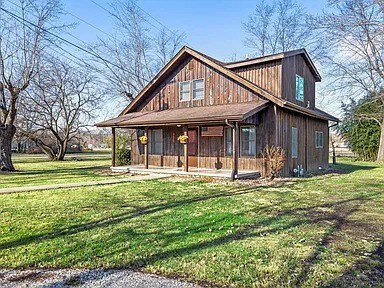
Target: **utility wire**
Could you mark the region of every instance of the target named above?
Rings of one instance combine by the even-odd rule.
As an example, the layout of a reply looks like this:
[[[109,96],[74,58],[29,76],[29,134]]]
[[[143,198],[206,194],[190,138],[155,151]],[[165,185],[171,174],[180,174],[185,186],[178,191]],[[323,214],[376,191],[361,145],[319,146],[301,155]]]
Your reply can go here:
[[[25,19],[2,7],[0,7],[0,9],[9,15],[13,18],[17,20],[19,20],[33,26],[34,27],[40,29],[46,33],[57,38],[65,43],[78,49],[111,65],[124,71],[147,82],[149,82],[149,80],[145,78],[135,74],[112,62],[102,57],[94,52],[88,50],[84,48],[79,45],[72,42],[44,28],[40,27],[26,19]],[[29,27],[28,25],[29,29],[33,29]],[[45,36],[44,38],[48,40]]]

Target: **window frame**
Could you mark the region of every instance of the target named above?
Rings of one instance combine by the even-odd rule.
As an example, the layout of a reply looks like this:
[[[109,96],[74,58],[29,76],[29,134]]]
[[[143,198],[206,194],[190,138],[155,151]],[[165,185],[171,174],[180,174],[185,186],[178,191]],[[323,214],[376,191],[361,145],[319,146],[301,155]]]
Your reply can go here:
[[[191,99],[191,81],[180,81],[179,84],[179,101],[181,102],[190,101]],[[182,92],[182,88],[181,90],[182,84],[186,84],[184,83],[188,83],[188,99],[183,99],[181,98]]]
[[[192,85],[191,93],[192,95],[191,99],[194,100],[203,100],[205,97],[205,82],[204,78],[197,78],[199,79],[195,79],[191,81],[191,87]],[[202,88],[198,88],[201,89],[203,93],[202,98],[196,98],[194,97],[195,93],[195,90],[198,90],[194,88],[194,83],[198,81],[202,81]]]
[[[225,127],[224,132],[224,155],[227,156],[233,156],[233,129],[230,127]],[[230,141],[226,140],[228,139],[227,134],[228,136],[227,131],[229,131],[230,139]],[[230,147],[231,152],[228,152],[227,147]],[[230,143],[230,145],[227,144]]]
[[[239,130],[240,138],[240,151],[239,156],[242,157],[247,157],[252,158],[256,157],[256,126],[254,125],[244,125],[239,127],[240,131]],[[254,155],[244,155],[243,152],[243,136],[242,129],[245,128],[250,128],[254,129],[254,140],[251,142],[254,142],[253,146],[254,150]],[[248,139],[248,143],[250,142]]]
[[[315,131],[315,148],[324,148],[324,137],[323,139],[324,134],[323,131]],[[321,139],[321,145],[318,145],[318,139]],[[321,135],[321,138],[318,138],[319,135]]]
[[[296,74],[295,81],[295,98],[297,101],[304,102],[305,98],[305,80],[303,76]],[[300,90],[300,80],[302,80],[302,98],[301,95],[299,94]]]
[[[148,154],[151,155],[157,155],[162,156],[164,153],[164,138],[163,129],[148,129]],[[155,131],[161,131],[161,141],[152,141],[153,133],[154,135]],[[156,143],[161,143],[161,151],[159,154],[156,150]]]
[[[291,128],[291,156],[293,159],[297,159],[298,157],[298,151],[299,147],[298,142],[299,137],[298,136],[298,128],[293,126]],[[295,131],[296,140],[295,145],[296,146],[294,150],[294,139],[293,135],[294,135],[293,131]],[[293,151],[295,150],[295,156],[293,152]]]

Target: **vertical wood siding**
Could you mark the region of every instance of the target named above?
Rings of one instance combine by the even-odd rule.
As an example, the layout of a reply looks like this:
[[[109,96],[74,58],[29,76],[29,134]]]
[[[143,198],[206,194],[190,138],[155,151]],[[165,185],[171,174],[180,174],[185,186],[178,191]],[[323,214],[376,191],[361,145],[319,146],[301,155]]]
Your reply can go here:
[[[297,55],[290,57],[284,58],[282,61],[282,98],[299,105],[303,107],[307,107],[307,101],[310,101],[310,105],[309,108],[314,109],[315,107],[315,78],[306,63],[304,59],[301,55]],[[296,74],[304,77],[304,102],[296,100],[295,96],[296,88],[296,82],[295,80]]]
[[[282,71],[282,60],[277,60],[264,63],[255,64],[244,67],[235,68],[231,69],[233,72],[255,84],[266,90],[277,97],[281,97],[282,93],[281,89]]]
[[[247,88],[230,79],[225,75],[214,69],[202,62],[192,57],[189,57],[154,91],[142,105],[138,107],[137,111],[143,110],[146,111],[158,111],[167,109],[178,108],[202,106],[236,103],[258,100],[260,96]],[[204,99],[196,100],[192,100],[192,86],[191,89],[191,99],[188,101],[179,101],[179,83],[185,81],[191,81],[195,79],[204,79]]]
[[[287,159],[281,175],[287,176],[292,175],[292,170],[301,164],[305,171],[316,171],[319,167],[328,168],[328,121],[323,121],[318,119],[314,119],[310,117],[278,108],[277,109],[277,145],[283,148],[286,152]],[[292,127],[296,127],[298,130],[298,153],[297,158],[292,158],[292,135],[291,131]],[[316,148],[315,143],[315,131],[323,131],[323,148]]]

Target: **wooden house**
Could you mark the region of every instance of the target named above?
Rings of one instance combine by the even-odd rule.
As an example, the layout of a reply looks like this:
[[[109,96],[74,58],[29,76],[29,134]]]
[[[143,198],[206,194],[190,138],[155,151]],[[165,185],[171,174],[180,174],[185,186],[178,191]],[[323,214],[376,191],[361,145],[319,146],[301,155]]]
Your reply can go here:
[[[113,136],[116,128],[128,128],[135,132],[132,147],[132,164],[142,164],[146,169],[150,165],[168,167],[183,167],[185,172],[191,167],[231,170],[233,178],[237,177],[239,170],[257,171],[264,174],[264,163],[262,153],[267,144],[282,147],[286,152],[286,164],[280,174],[289,177],[298,166],[306,172],[328,167],[328,142],[330,121],[337,123],[338,119],[315,107],[315,83],[321,81],[321,77],[306,51],[302,49],[230,63],[223,63],[188,47],[183,47],[155,77],[121,113],[119,117],[95,124],[99,127],[112,127]],[[182,144],[178,139],[180,135],[188,135],[187,144]],[[143,135],[147,136],[148,143],[142,145],[138,138]]]

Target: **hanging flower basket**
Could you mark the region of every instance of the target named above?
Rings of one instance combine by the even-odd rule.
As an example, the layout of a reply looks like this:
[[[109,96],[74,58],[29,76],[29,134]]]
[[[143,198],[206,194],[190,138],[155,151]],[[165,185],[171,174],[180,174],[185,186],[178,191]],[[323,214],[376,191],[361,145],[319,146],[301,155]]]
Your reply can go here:
[[[140,136],[139,139],[142,144],[145,145],[148,143],[148,137],[144,135],[142,136]]]
[[[186,144],[188,141],[188,136],[186,135],[180,135],[177,140],[179,140],[181,144]]]

